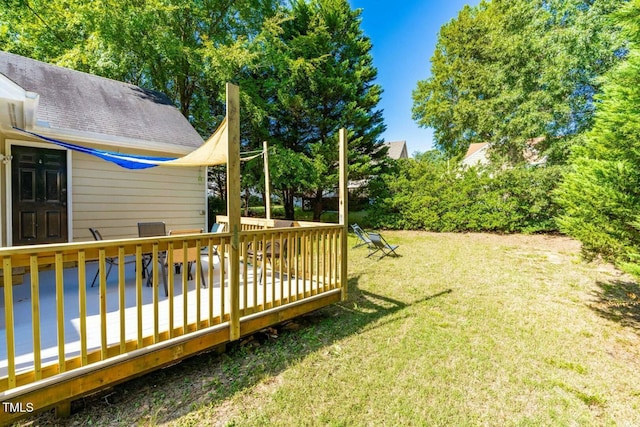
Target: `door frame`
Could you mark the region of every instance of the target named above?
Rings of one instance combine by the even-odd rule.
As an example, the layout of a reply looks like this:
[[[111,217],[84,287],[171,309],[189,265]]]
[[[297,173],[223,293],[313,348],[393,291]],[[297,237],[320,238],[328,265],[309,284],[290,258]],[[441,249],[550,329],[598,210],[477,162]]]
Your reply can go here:
[[[7,156],[11,156],[12,146],[16,145],[36,148],[53,149],[62,151],[66,151],[66,156],[67,168],[66,172],[67,176],[67,224],[68,242],[73,242],[73,229],[72,188],[72,151],[54,144],[30,141],[23,140],[7,139],[5,143],[5,152]],[[6,187],[5,191],[6,197],[5,203],[6,227],[6,236],[7,246],[13,246],[13,226],[12,197],[12,181],[11,166],[9,163],[5,169],[5,177]]]

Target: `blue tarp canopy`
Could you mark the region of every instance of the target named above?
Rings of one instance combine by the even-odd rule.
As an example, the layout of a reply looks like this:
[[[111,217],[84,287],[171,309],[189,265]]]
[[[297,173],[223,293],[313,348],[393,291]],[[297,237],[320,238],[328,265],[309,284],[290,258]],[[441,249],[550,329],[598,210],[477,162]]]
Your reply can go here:
[[[129,169],[144,169],[162,165],[165,166],[181,166],[185,167],[194,166],[209,166],[226,163],[227,159],[228,140],[226,129],[226,118],[211,137],[201,146],[185,156],[178,158],[136,155],[98,149],[81,146],[62,141],[15,127],[15,129],[43,140],[63,147],[72,150],[95,156],[107,161],[114,163],[121,167]]]
[[[63,147],[69,149],[98,157],[116,164],[124,168],[131,169],[144,169],[157,166],[168,161],[174,160],[176,158],[147,156],[127,154],[90,148],[73,144],[48,137],[18,128],[13,128],[46,141]]]

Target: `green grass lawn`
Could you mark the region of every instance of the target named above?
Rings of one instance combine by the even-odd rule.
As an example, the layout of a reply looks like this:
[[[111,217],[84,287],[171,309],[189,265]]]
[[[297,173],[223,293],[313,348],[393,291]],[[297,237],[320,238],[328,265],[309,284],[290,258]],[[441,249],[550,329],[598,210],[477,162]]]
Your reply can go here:
[[[349,299],[230,346],[224,355],[206,354],[125,384],[75,405],[76,413],[59,425],[277,425],[501,426],[640,425],[640,289],[636,283],[609,266],[581,262],[577,243],[563,237],[383,232],[388,242],[400,244],[401,258],[366,259],[367,248],[349,250]],[[25,423],[46,424],[52,421],[51,414],[43,414]]]

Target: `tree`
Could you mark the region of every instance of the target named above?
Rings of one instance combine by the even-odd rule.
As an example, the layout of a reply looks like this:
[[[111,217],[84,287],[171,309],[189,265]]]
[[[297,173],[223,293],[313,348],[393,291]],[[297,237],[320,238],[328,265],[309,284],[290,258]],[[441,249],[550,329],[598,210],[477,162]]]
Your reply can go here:
[[[241,69],[252,65],[255,55],[251,48],[251,40],[257,38],[265,21],[275,17],[279,0],[204,0],[200,1],[180,0],[151,0],[143,2],[100,0],[89,2],[78,0],[4,0],[6,7],[0,10],[0,42],[6,50],[47,62],[126,82],[165,93],[204,137],[212,134],[223,115],[224,82],[236,80]]]
[[[494,0],[481,2],[477,7],[465,7],[456,18],[441,28],[432,62],[432,76],[419,82],[413,94],[414,101],[413,116],[421,126],[434,128],[436,145],[450,156],[463,154],[471,142],[491,142],[493,148],[514,164],[523,160],[524,152],[533,138],[544,136],[544,143],[536,148],[547,153],[551,162],[564,163],[568,155],[568,146],[592,125],[594,107],[593,96],[600,91],[599,77],[621,58],[618,30],[608,24],[607,15],[621,6],[626,0]]]
[[[273,167],[303,167],[304,176],[290,182],[290,170],[273,171],[274,186],[283,192],[288,217],[293,218],[293,194],[315,192],[316,196],[336,186],[337,136],[339,127],[347,127],[349,132],[352,172],[354,176],[371,174],[384,165],[379,136],[384,129],[381,111],[376,110],[382,88],[372,82],[377,75],[370,54],[371,44],[360,28],[360,12],[352,10],[346,0],[295,0],[286,8],[281,0],[151,0],[143,2],[100,0],[89,2],[78,0],[3,0],[7,7],[0,10],[0,41],[7,50],[48,62],[128,82],[167,94],[201,134],[206,137],[212,133],[224,115],[224,82],[231,81],[240,84],[242,116],[241,141],[243,150],[259,148],[266,139],[285,157]],[[250,164],[243,175],[243,186],[262,187],[260,168]],[[317,220],[322,209],[320,196],[316,204]],[[293,155],[301,157],[294,162]]]
[[[264,98],[269,99],[271,108],[268,126],[277,148],[275,158],[285,152],[288,160],[282,164],[303,166],[308,169],[300,180],[278,180],[278,176],[286,177],[291,171],[277,171],[273,176],[274,186],[282,192],[287,218],[293,218],[293,194],[314,193],[314,220],[319,220],[322,212],[322,194],[337,187],[338,130],[345,126],[349,132],[350,172],[353,178],[374,174],[376,169],[384,166],[385,150],[381,149],[380,135],[384,130],[381,111],[376,109],[382,91],[379,85],[373,83],[377,73],[372,64],[371,43],[360,28],[360,11],[353,11],[346,0],[295,0],[288,11],[288,19],[283,21],[280,32],[270,41],[268,58],[272,58],[271,69],[277,83],[265,88]]]
[[[594,127],[586,136],[584,145],[575,149],[572,159],[572,170],[567,175],[558,192],[558,199],[567,212],[560,220],[561,230],[581,241],[585,254],[591,257],[600,256],[607,260],[619,263],[638,276],[640,272],[638,265],[640,250],[640,171],[637,166],[640,162],[640,89],[637,83],[640,77],[640,1],[633,0],[620,12],[615,15],[615,23],[623,26],[625,35],[629,41],[629,53],[626,60],[606,75],[603,92],[599,97]]]

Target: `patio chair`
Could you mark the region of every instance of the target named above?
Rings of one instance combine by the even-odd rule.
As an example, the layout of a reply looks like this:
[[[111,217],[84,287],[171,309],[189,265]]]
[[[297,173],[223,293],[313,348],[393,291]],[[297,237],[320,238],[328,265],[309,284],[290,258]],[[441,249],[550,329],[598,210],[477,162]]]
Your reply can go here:
[[[187,253],[187,264],[185,273],[187,274],[187,280],[193,280],[193,275],[191,271],[193,263],[197,263],[197,258],[199,257],[199,253],[196,247],[191,247],[186,249]],[[203,229],[187,229],[183,230],[169,230],[169,236],[203,233]],[[173,259],[174,265],[183,264],[184,258],[184,249],[173,249]],[[200,265],[201,272],[200,276],[203,288],[206,288],[206,285],[204,271],[202,263]]]
[[[223,233],[225,229],[225,224],[215,223],[214,223],[211,228],[210,233]],[[213,245],[213,255],[215,256],[219,256],[218,251],[218,247],[217,245]],[[202,250],[202,255],[207,255],[208,251],[206,247]]]
[[[399,256],[395,251],[400,245],[391,245],[378,233],[368,233],[368,237],[371,242],[369,249],[369,254],[366,256],[368,257],[378,252],[382,252],[382,255],[377,259],[381,259],[386,256],[391,255],[395,257]]]
[[[108,266],[106,274],[106,279],[107,281],[111,270],[113,266],[118,266],[119,264],[118,258],[112,257],[106,257],[105,261],[107,266]],[[101,234],[98,229],[94,228],[88,228],[96,241],[100,241],[104,240]],[[94,277],[90,286],[93,287],[99,275],[100,270],[99,266]],[[128,264],[136,261],[132,260],[130,261],[125,261],[124,264]]]
[[[166,236],[166,226],[164,222],[138,222],[138,237],[149,237]],[[152,286],[152,275],[149,269],[150,265],[153,260],[153,257],[151,253],[144,253],[142,261],[142,275],[147,278],[147,286]],[[166,260],[165,261],[166,255],[163,253],[159,255],[159,262],[161,269],[163,282],[165,290],[165,295],[168,296],[168,294]]]
[[[359,241],[353,248],[358,248],[358,247],[366,245],[367,246],[371,246],[371,241],[368,236],[366,232],[356,223],[355,223],[351,225],[352,229]]]
[[[280,238],[273,240],[273,246],[271,240],[266,241],[263,248],[256,250],[253,248],[251,242],[247,248],[247,258],[251,259],[255,262],[260,262],[263,264],[259,272],[258,282],[262,280],[262,276],[265,263],[273,264],[273,259],[286,259],[287,244],[287,240],[286,238],[282,240],[282,248],[280,245]],[[274,220],[274,228],[286,228],[294,226],[294,222],[287,220]]]

